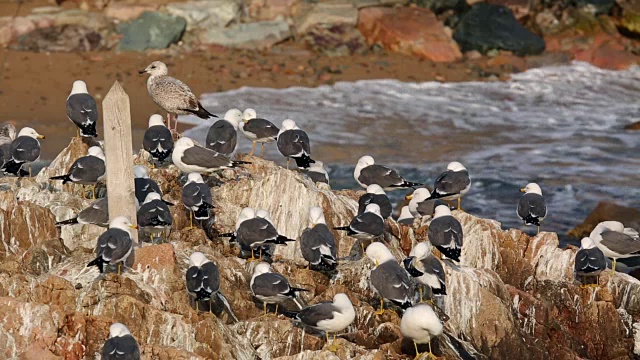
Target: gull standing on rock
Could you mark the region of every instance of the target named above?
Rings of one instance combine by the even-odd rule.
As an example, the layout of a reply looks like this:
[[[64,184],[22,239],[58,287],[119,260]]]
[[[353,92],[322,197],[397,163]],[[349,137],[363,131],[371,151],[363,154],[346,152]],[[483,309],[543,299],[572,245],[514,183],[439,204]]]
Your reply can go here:
[[[439,175],[434,184],[434,189],[429,198],[429,199],[458,200],[458,210],[461,210],[461,198],[470,190],[471,180],[468,171],[460,162],[452,162],[448,164],[446,171]]]
[[[410,275],[415,278],[418,283],[429,287],[435,296],[446,295],[446,275],[443,266],[436,257],[432,255],[430,245],[426,242],[421,242],[412,248],[409,256],[403,262],[405,268]],[[423,299],[422,288],[419,288],[420,298],[420,302]]]
[[[302,288],[292,287],[286,277],[278,273],[273,272],[271,267],[268,263],[262,262],[255,266],[252,277],[250,281],[250,288],[253,295],[255,297],[263,303],[264,315],[267,316],[267,304],[276,304],[275,312],[277,315],[278,309],[278,305],[291,298],[301,310],[302,307],[296,298],[299,292],[305,292],[309,290]]]
[[[605,256],[613,259],[612,268],[612,273],[615,272],[617,258],[626,258],[640,256],[640,237],[637,230],[630,228],[625,228],[622,223],[615,221],[605,221],[600,223],[594,228],[589,236],[594,242],[597,247],[603,252]]]
[[[539,185],[535,183],[528,183],[525,188],[520,189],[520,191],[525,193],[520,199],[518,204],[517,211],[518,217],[524,221],[524,225],[533,225],[537,226],[537,231],[539,234],[540,228],[540,223],[545,218],[547,211],[546,203]]]
[[[314,162],[316,163],[311,164],[306,174],[313,182],[319,182],[329,184],[329,177],[326,171],[323,166],[323,162],[319,161]]]
[[[108,198],[104,197],[93,202],[86,208],[79,212],[76,217],[66,220],[61,221],[56,223],[56,226],[79,224],[91,224],[103,227],[108,227],[109,223],[108,204]]]
[[[212,311],[212,301],[221,302],[225,310],[236,323],[238,320],[231,308],[225,296],[220,291],[220,274],[217,265],[206,258],[204,254],[200,252],[195,252],[190,255],[189,262],[189,267],[186,273],[186,286],[189,294],[195,298],[196,308],[199,312],[199,303],[203,301],[209,302],[209,307],[211,313]]]
[[[354,322],[356,314],[355,310],[348,296],[343,293],[338,293],[334,295],[332,302],[327,301],[308,306],[298,312],[283,311],[283,314],[298,321],[307,326],[325,333],[327,344],[329,344],[329,334],[334,333],[332,345],[327,348],[331,351],[336,351],[337,347],[335,343],[336,333],[344,330]]]
[[[149,94],[155,103],[167,112],[167,122],[170,128],[171,121],[171,117],[175,115],[175,122],[173,130],[177,132],[177,126],[178,122],[177,115],[186,115],[190,114],[195,115],[202,119],[206,119],[217,116],[207,111],[197,99],[189,87],[181,81],[172,77],[168,76],[168,70],[166,65],[159,61],[154,61],[143,70],[139,71],[141,75],[147,73],[151,75],[147,81],[147,89]]]
[[[16,176],[23,176],[22,168],[25,164],[29,164],[29,175],[31,178],[31,163],[38,160],[40,156],[40,142],[37,140],[46,138],[39,134],[33,129],[29,127],[26,127],[21,129],[16,138],[11,144],[9,150],[9,156],[7,161],[2,166],[1,170],[6,174],[10,174]]]
[[[231,160],[229,157],[215,151],[201,146],[197,144],[190,138],[186,137],[181,137],[176,143],[172,155],[173,162],[179,169],[185,173],[197,172],[198,173],[209,173],[223,169],[235,168],[242,164],[250,164],[250,162]]]
[[[579,276],[592,279],[596,277],[596,282],[594,285],[599,286],[599,276],[607,267],[606,259],[603,253],[596,245],[590,237],[584,237],[581,241],[581,248],[576,252],[574,269],[576,278]],[[587,286],[591,286],[591,283],[584,285]]]
[[[137,216],[138,226],[148,232],[151,240],[152,242],[155,234],[162,236],[166,231],[166,236],[168,237],[172,222],[172,217],[171,212],[167,204],[161,199],[161,195],[154,192],[152,192],[147,195],[143,204],[142,204],[137,212]]]
[[[101,355],[101,360],[140,360],[140,353],[138,344],[126,326],[121,323],[115,323],[110,326],[109,333],[109,337],[102,348]]]
[[[93,199],[96,199],[96,187],[97,183],[105,179],[106,175],[106,169],[105,156],[100,146],[93,146],[88,149],[88,155],[78,158],[71,166],[66,175],[55,176],[48,178],[51,180],[62,180],[64,185],[68,182],[83,185],[83,191],[82,195],[84,198],[84,185],[92,185],[93,189],[92,188]]]
[[[384,220],[380,213],[380,207],[376,204],[373,203],[366,206],[365,211],[361,214],[355,216],[352,220],[349,226],[338,227],[334,227],[334,230],[347,231],[347,235],[363,241],[372,240],[383,235],[384,229]],[[360,244],[364,247],[364,241]]]
[[[391,215],[392,209],[392,205],[388,197],[380,185],[374,184],[367,186],[366,193],[359,198],[358,203],[358,214],[364,213],[366,206],[373,203],[379,206],[381,215],[383,219],[387,219]]]
[[[426,304],[419,304],[406,310],[401,319],[400,330],[403,336],[413,341],[416,353],[416,360],[420,355],[418,348],[418,344],[429,344],[429,348],[428,357],[433,359],[437,358],[432,354],[431,338],[439,336],[443,333],[444,328],[442,323],[434,311],[432,307]]]
[[[443,204],[436,206],[434,216],[428,228],[428,238],[431,244],[437,248],[444,256],[459,263],[463,244],[463,232],[462,227],[459,221],[451,215],[451,211],[448,205]]]
[[[237,132],[239,123],[242,121],[242,112],[238,109],[230,109],[225,113],[224,118],[217,121],[209,128],[206,138],[205,147],[232,158],[235,155],[237,147]]]
[[[183,205],[189,210],[190,225],[189,229],[193,228],[193,222],[194,218],[199,221],[206,220],[210,218],[210,210],[214,208],[211,192],[209,186],[205,184],[202,176],[198,173],[189,173],[187,177],[187,181],[182,189],[182,199]]]
[[[383,165],[375,164],[375,161],[373,157],[367,155],[360,158],[357,163],[354,172],[354,178],[363,188],[367,188],[370,184],[377,184],[382,187],[385,191],[389,191],[401,188],[408,188],[423,185],[421,184],[407,181],[395,170]]]
[[[447,204],[443,201],[438,199],[430,199],[431,194],[428,189],[424,188],[418,188],[411,194],[406,196],[405,199],[410,201],[408,205],[408,209],[414,217],[422,217],[425,219],[429,219],[433,216],[436,206],[442,204]]]
[[[77,79],[73,84],[71,92],[67,99],[66,106],[67,117],[77,126],[78,136],[81,137],[97,137],[96,125],[98,118],[98,113],[96,101],[88,92],[86,82]]]
[[[310,208],[309,213],[310,226],[303,231],[300,237],[300,246],[301,252],[305,260],[309,262],[309,267],[314,270],[329,271],[335,270],[337,265],[337,252],[335,238],[326,223],[322,208],[315,206]]]
[[[380,243],[371,243],[366,250],[366,254],[369,259],[374,262],[374,267],[371,271],[370,278],[371,286],[374,291],[380,298],[380,309],[375,313],[381,316],[384,312],[384,300],[388,300],[402,309],[405,310],[413,305],[415,300],[415,290],[414,285],[406,271],[398,264],[395,258],[384,244]]]
[[[287,158],[287,169],[289,169],[289,162],[292,157],[295,161],[298,168],[306,169],[309,168],[310,164],[315,162],[310,156],[311,154],[310,141],[307,133],[300,129],[293,120],[288,119],[283,121],[281,130],[279,131],[277,141],[277,146],[281,154]]]
[[[252,141],[252,148],[250,156],[254,155],[256,143],[261,143],[261,153],[260,157],[264,157],[264,144],[273,142],[277,139],[280,129],[271,122],[262,118],[258,118],[255,110],[251,108],[246,108],[243,113],[243,119],[239,126],[240,129],[247,138]]]
[[[148,127],[144,134],[143,145],[144,150],[150,153],[153,159],[160,163],[170,156],[174,147],[174,141],[170,131],[165,124],[161,115],[155,114],[149,118]]]
[[[101,273],[105,272],[104,266],[109,265],[118,264],[118,275],[120,275],[122,266],[126,261],[133,251],[133,240],[131,230],[138,227],[132,224],[129,218],[125,216],[119,216],[110,222],[108,230],[98,237],[96,248],[96,258],[87,264],[87,267],[97,266]]]

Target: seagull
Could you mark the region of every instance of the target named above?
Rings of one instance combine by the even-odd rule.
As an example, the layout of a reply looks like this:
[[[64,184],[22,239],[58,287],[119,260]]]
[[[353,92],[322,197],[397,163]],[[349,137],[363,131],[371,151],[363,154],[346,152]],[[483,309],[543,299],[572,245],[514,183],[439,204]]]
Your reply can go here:
[[[360,240],[371,240],[383,235],[384,229],[384,221],[380,213],[380,207],[376,204],[370,204],[366,206],[364,213],[355,216],[352,220],[349,226],[338,227],[334,227],[334,230],[347,231],[347,235]]]
[[[203,301],[209,302],[209,308],[211,313],[213,300],[220,301],[231,318],[236,322],[239,321],[233,312],[225,296],[220,291],[220,273],[218,267],[214,263],[207,259],[203,253],[199,252],[195,252],[190,255],[189,262],[189,267],[186,273],[186,286],[189,294],[195,298],[196,306],[196,310],[199,311],[199,303]]]
[[[428,230],[428,238],[431,244],[437,248],[444,256],[457,262],[460,261],[461,252],[463,244],[463,232],[462,227],[459,221],[451,215],[451,211],[448,205],[440,205],[436,207],[433,219],[430,224]]]
[[[446,277],[443,266],[437,258],[432,255],[430,245],[425,242],[421,242],[412,248],[409,256],[403,262],[405,268],[410,275],[415,278],[418,283],[431,288],[433,296],[446,295]],[[422,301],[422,287],[419,288],[420,296],[420,301]]]
[[[159,186],[154,180],[149,177],[148,168],[143,165],[135,165],[133,169],[134,173],[134,182],[135,194],[136,200],[141,204],[145,202],[146,196],[150,193],[154,192],[163,195]]]
[[[268,263],[262,262],[255,266],[253,275],[250,281],[250,288],[253,295],[255,297],[263,303],[264,315],[267,316],[267,304],[276,304],[275,312],[277,315],[278,305],[291,298],[301,310],[302,307],[296,298],[299,292],[305,292],[309,290],[302,288],[292,287],[286,277],[278,273],[273,272],[271,267]]]
[[[311,154],[310,141],[307,133],[300,129],[293,120],[287,119],[282,122],[282,127],[278,134],[277,141],[277,147],[281,154],[287,158],[287,170],[289,167],[289,162],[292,157],[296,162],[297,167],[305,169],[309,168],[310,164],[316,162],[310,156]]]
[[[107,264],[109,265],[118,264],[118,275],[120,275],[122,266],[131,254],[133,250],[133,242],[131,229],[137,229],[137,226],[132,224],[129,218],[125,216],[118,216],[110,222],[108,230],[98,237],[96,248],[96,258],[87,264],[87,267],[97,266],[101,273],[105,272],[104,266]]]
[[[98,118],[98,113],[96,101],[88,92],[86,83],[81,80],[76,80],[73,84],[71,92],[68,97],[66,103],[66,110],[68,118],[77,126],[77,137],[97,137],[96,125]]]
[[[232,160],[228,157],[213,150],[201,146],[197,144],[191,139],[187,137],[182,137],[176,142],[172,157],[173,163],[182,171],[186,173],[196,172],[201,173],[209,173],[223,169],[235,168],[242,164],[250,164],[250,162]]]
[[[371,287],[380,298],[380,309],[375,313],[381,316],[384,312],[384,300],[387,300],[405,310],[414,304],[415,292],[414,285],[406,271],[397,263],[395,258],[384,244],[378,242],[374,242],[369,245],[366,250],[366,255],[375,265],[370,274]]]
[[[105,156],[100,146],[93,146],[88,149],[88,155],[78,158],[71,166],[65,175],[54,176],[49,178],[51,180],[62,180],[64,185],[65,183],[70,182],[83,185],[83,198],[84,196],[84,185],[93,185],[92,195],[93,193],[93,199],[96,199],[96,187],[97,183],[105,179],[106,175],[106,169]]]
[[[56,226],[79,224],[91,224],[103,227],[108,227],[109,223],[108,204],[108,198],[104,197],[94,201],[86,208],[79,212],[76,217],[66,220],[61,221],[56,223]]]
[[[10,174],[16,176],[22,176],[21,170],[24,164],[29,164],[29,175],[31,178],[31,163],[38,160],[40,156],[40,142],[37,140],[46,138],[39,134],[33,129],[29,127],[26,127],[21,129],[16,138],[10,145],[9,153],[10,157],[2,166],[1,170],[6,174]]]
[[[153,241],[154,235],[158,235],[162,236],[166,231],[168,237],[172,222],[172,217],[171,212],[166,203],[162,201],[160,193],[151,192],[146,196],[145,200],[138,210],[137,213],[137,221],[140,228],[145,229],[149,232],[150,240]]]
[[[418,188],[411,194],[406,196],[404,200],[410,200],[408,207],[409,210],[414,217],[422,217],[426,219],[429,219],[433,216],[436,205],[445,204],[445,202],[441,200],[437,199],[429,199],[431,195],[428,189],[424,188]]]
[[[337,263],[337,252],[335,238],[326,223],[322,208],[315,206],[310,208],[309,213],[310,226],[303,231],[300,237],[300,246],[301,252],[305,260],[309,262],[309,267],[323,271],[332,271],[336,269]]]
[[[207,148],[229,157],[234,157],[237,147],[237,134],[238,126],[242,119],[243,113],[238,109],[230,109],[225,113],[224,118],[215,122],[209,129],[206,138],[205,144]]]
[[[581,248],[576,252],[574,269],[576,277],[579,276],[591,278],[596,277],[596,282],[595,286],[599,286],[599,276],[607,267],[606,259],[603,253],[596,245],[590,237],[584,237],[581,241]],[[588,287],[592,285],[584,285]]]
[[[461,197],[465,195],[470,189],[471,181],[467,170],[460,162],[452,162],[448,164],[446,171],[439,175],[434,184],[434,189],[429,198],[429,199],[458,200],[458,210],[461,210]]]
[[[207,111],[197,99],[189,87],[181,81],[172,77],[168,76],[168,70],[166,65],[159,61],[154,61],[143,70],[139,71],[141,75],[147,73],[151,75],[147,81],[147,89],[149,94],[155,103],[167,112],[167,122],[170,127],[171,121],[171,117],[175,115],[175,124],[173,130],[177,132],[177,126],[178,122],[177,115],[186,115],[190,114],[195,115],[202,119],[206,119],[217,116]]]
[[[307,326],[325,333],[327,344],[329,343],[329,334],[334,333],[333,343],[328,349],[332,351],[337,351],[337,346],[335,346],[336,333],[344,330],[355,321],[355,310],[348,296],[343,293],[338,293],[334,295],[332,302],[327,301],[308,306],[297,312],[285,311],[281,312],[286,316],[292,318]]]
[[[402,225],[411,226],[413,225],[415,219],[413,215],[411,213],[408,206],[403,206],[401,209],[400,214],[397,220],[397,223]]]
[[[144,150],[150,153],[153,159],[160,163],[170,156],[174,147],[174,143],[171,131],[167,128],[161,115],[155,114],[149,118],[148,127],[144,134],[143,145]]]
[[[261,143],[261,153],[260,157],[264,157],[264,144],[276,141],[279,133],[280,129],[271,122],[265,119],[258,118],[255,110],[251,108],[246,108],[243,113],[243,117],[242,121],[239,125],[240,130],[242,131],[246,138],[252,141],[252,149],[250,155],[253,156],[254,154],[256,143]]]
[[[202,176],[198,173],[188,173],[187,181],[182,189],[182,201],[184,206],[189,210],[190,224],[189,229],[193,228],[193,219],[200,220],[205,220],[210,218],[210,212],[209,210],[214,208],[212,201],[212,197],[210,189],[208,185],[204,183]]]
[[[8,122],[0,123],[0,168],[10,157],[10,148],[11,144],[16,137],[16,129],[14,125]]]
[[[617,258],[626,258],[640,256],[640,237],[637,231],[631,228],[625,228],[622,223],[615,221],[605,221],[600,223],[594,228],[589,236],[606,257],[613,259],[612,269],[612,273],[615,272]]]
[[[429,343],[429,348],[428,357],[435,359],[431,347],[431,338],[439,336],[443,333],[444,328],[442,323],[434,311],[432,307],[426,304],[419,304],[406,310],[401,319],[400,330],[403,336],[413,341],[416,353],[416,360],[420,355],[418,348],[418,344],[422,344]]]
[[[354,178],[363,188],[367,188],[370,184],[377,184],[387,191],[395,190],[401,188],[408,188],[423,185],[419,183],[409,182],[399,175],[397,171],[383,165],[375,164],[374,158],[368,155],[362,157],[359,159],[354,171]]]
[[[392,205],[389,199],[383,189],[379,185],[375,184],[371,184],[366,188],[366,193],[359,198],[358,203],[359,205],[358,210],[358,214],[362,214],[365,210],[366,206],[372,203],[379,206],[381,215],[384,220],[391,216],[392,209]]]
[[[326,171],[323,166],[323,162],[319,161],[314,162],[316,163],[311,164],[306,174],[313,182],[319,182],[329,184],[329,177]]]
[[[101,360],[140,360],[140,353],[138,344],[126,326],[121,323],[113,323],[109,329],[109,337],[102,348],[101,355]]]
[[[528,183],[525,188],[520,189],[520,191],[525,193],[520,199],[518,204],[517,211],[518,217],[524,221],[524,225],[536,225],[538,233],[540,229],[540,222],[545,218],[547,211],[546,203],[539,185],[535,183]]]

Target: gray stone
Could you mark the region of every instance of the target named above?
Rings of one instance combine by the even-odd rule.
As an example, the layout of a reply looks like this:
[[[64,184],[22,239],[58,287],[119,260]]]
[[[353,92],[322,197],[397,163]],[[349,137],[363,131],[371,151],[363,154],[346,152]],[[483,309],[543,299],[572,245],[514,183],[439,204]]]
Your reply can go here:
[[[294,18],[295,30],[297,34],[303,34],[316,25],[321,24],[344,24],[356,26],[358,18],[358,8],[350,1],[333,1],[331,2],[320,3],[313,5],[309,5],[299,11],[297,16]]]
[[[124,36],[118,47],[121,50],[136,51],[142,51],[146,49],[163,49],[180,40],[186,28],[187,23],[184,18],[171,15],[152,12],[144,12],[139,18],[128,23],[122,23],[118,25],[118,32]]]
[[[202,43],[207,44],[216,44],[228,47],[237,48],[266,48],[274,45],[286,39],[291,36],[289,24],[283,20],[275,20],[271,21],[267,21],[251,23],[236,24],[228,28],[212,28],[202,33],[198,36],[198,40]]]
[[[201,0],[197,1],[191,1],[183,3],[174,3],[167,5],[166,10],[173,15],[185,18],[187,22],[187,29],[201,28],[206,29],[213,27],[225,27],[238,18],[240,14],[240,2],[233,0]]]

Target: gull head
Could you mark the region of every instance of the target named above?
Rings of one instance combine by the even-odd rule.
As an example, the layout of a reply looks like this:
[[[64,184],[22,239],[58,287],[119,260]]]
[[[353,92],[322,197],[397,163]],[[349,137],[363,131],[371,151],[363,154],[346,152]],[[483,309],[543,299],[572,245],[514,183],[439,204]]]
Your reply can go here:
[[[373,213],[381,217],[381,214],[379,205],[373,203],[369,203],[365,208],[365,211],[363,212],[368,212]]]
[[[467,170],[460,162],[450,162],[447,167],[447,170],[458,172],[460,171]]]
[[[69,96],[76,94],[88,94],[87,86],[85,82],[81,80],[75,80],[72,86],[72,89]]]
[[[309,168],[309,171],[319,172],[322,173],[326,173],[325,169],[324,171],[323,162],[321,161],[316,161],[316,162],[311,164]]]
[[[237,224],[239,224],[242,222],[256,217],[256,213],[254,209],[249,207],[246,207],[241,210],[237,220]]]
[[[227,111],[224,116],[224,120],[225,120],[232,124],[237,131],[240,122],[242,122],[243,118],[243,113],[238,109],[234,108]]]
[[[179,139],[176,141],[174,148],[179,148],[184,149],[189,148],[195,146],[195,141],[194,143],[193,139],[187,137],[183,137]]]
[[[23,136],[27,136],[36,139],[43,139],[46,137],[42,135],[41,135],[32,128],[28,127],[23,127],[18,134],[18,137]]]
[[[195,252],[190,255],[189,260],[189,265],[190,267],[195,266],[200,267],[205,264],[205,263],[210,262],[202,252]]]
[[[542,192],[540,186],[536,183],[528,183],[524,188],[520,189],[520,192],[528,193],[532,193],[540,195],[542,195]]]
[[[249,108],[245,109],[242,115],[242,120],[245,122],[249,120],[257,118],[257,114],[255,110],[252,108]]]
[[[148,168],[146,166],[140,165],[136,165],[133,169],[135,179],[136,178],[149,178],[148,172]]]
[[[270,264],[269,264],[265,262],[260,262],[260,263],[256,265],[254,269],[253,274],[254,277],[265,273],[270,273],[272,272]]]
[[[318,224],[326,224],[324,214],[322,208],[318,207],[319,206],[315,206],[310,208],[309,213],[309,219],[312,226],[313,227],[317,225]]]
[[[420,242],[413,247],[410,253],[410,256],[412,256],[418,259],[424,259],[428,257],[431,253],[431,251],[430,244],[426,242]]]
[[[395,260],[394,256],[392,254],[389,250],[384,244],[377,242],[372,242],[366,249],[366,254],[369,259],[375,263],[375,267],[385,262]]]
[[[91,146],[88,150],[88,155],[90,156],[94,156],[100,158],[104,160],[105,158],[104,153],[101,147],[99,146]]]
[[[110,228],[114,228],[126,231],[130,233],[130,229],[135,229],[139,228],[137,226],[132,224],[130,219],[126,216],[118,216],[110,222],[109,227]]]
[[[144,204],[148,203],[154,200],[161,200],[161,195],[155,192],[149,192],[145,198],[144,203]]]
[[[294,121],[290,119],[287,119],[282,122],[282,131],[299,129],[299,128]]]
[[[131,334],[129,330],[124,324],[120,323],[115,323],[111,325],[109,330],[110,338],[116,337],[120,337],[128,335],[132,335]]]
[[[596,245],[594,241],[589,237],[585,237],[581,239],[581,249],[591,249],[595,247]]]
[[[139,74],[143,74],[148,73],[152,76],[160,76],[167,75],[168,73],[168,69],[166,65],[162,62],[158,61],[155,61],[150,64],[143,70],[139,70]]]
[[[451,211],[448,205],[444,204],[440,204],[435,207],[433,218],[435,219],[440,217],[447,216],[451,216]]]
[[[164,120],[162,116],[158,114],[154,114],[149,118],[148,127],[157,126],[164,126],[166,127]]]
[[[192,172],[187,175],[187,184],[190,183],[204,183],[202,176],[198,173]]]
[[[374,165],[375,163],[374,158],[370,156],[366,155],[367,156],[363,156],[358,160],[357,167],[362,168],[366,167],[367,166]]]
[[[349,298],[345,293],[338,293],[334,295],[333,300],[333,304],[340,308],[351,307],[353,307],[352,303]]]
[[[382,187],[376,184],[372,184],[367,187],[366,192],[371,194],[382,195],[386,195]]]

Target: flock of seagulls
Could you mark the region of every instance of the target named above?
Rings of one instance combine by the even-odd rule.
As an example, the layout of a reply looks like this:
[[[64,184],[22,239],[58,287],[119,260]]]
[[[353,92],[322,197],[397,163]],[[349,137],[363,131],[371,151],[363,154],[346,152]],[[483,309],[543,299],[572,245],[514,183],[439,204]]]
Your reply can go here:
[[[461,210],[461,200],[472,186],[469,172],[460,162],[451,162],[437,178],[430,189],[422,183],[408,181],[394,168],[376,163],[373,157],[366,155],[358,160],[353,174],[355,181],[367,191],[358,199],[358,210],[350,223],[329,228],[322,207],[314,206],[309,209],[308,225],[296,240],[281,235],[266,210],[246,207],[241,210],[233,230],[217,237],[228,237],[240,250],[238,256],[245,259],[253,271],[248,291],[263,305],[264,316],[268,316],[268,307],[275,306],[275,312],[325,334],[328,344],[332,333],[335,339],[328,349],[336,350],[335,336],[354,323],[356,313],[350,298],[346,293],[335,294],[333,300],[309,305],[303,304],[298,294],[309,290],[293,285],[285,276],[274,271],[270,264],[275,247],[298,241],[302,255],[312,269],[332,278],[337,271],[338,259],[334,231],[341,231],[360,242],[364,254],[371,261],[370,286],[380,302],[376,314],[382,314],[391,307],[402,316],[400,328],[402,335],[413,341],[418,356],[421,344],[428,344],[428,354],[432,357],[431,340],[443,333],[444,326],[434,310],[434,298],[448,295],[445,263],[460,263],[464,244],[464,231],[461,223],[451,214],[457,200],[457,209]],[[230,109],[210,127],[204,145],[177,133],[177,115],[192,114],[204,119],[218,117],[206,110],[186,84],[168,75],[167,65],[156,60],[139,73],[148,74],[147,89],[153,101],[167,113],[166,123],[160,114],[150,116],[142,146],[153,158],[152,166],[176,166],[185,176],[181,200],[189,216],[189,228],[210,226],[214,209],[211,190],[205,179],[221,169],[239,169],[250,162],[235,160],[239,131],[252,143],[251,156],[259,143],[264,157],[265,145],[275,141],[279,151],[287,160],[287,169],[293,159],[296,168],[315,182],[329,183],[329,176],[322,162],[312,159],[310,137],[290,119],[284,120],[280,128],[270,121],[258,117],[254,109]],[[87,155],[75,161],[65,173],[49,178],[82,185],[92,187],[93,202],[71,219],[60,221],[57,225],[91,224],[108,228],[97,240],[94,258],[86,267],[97,267],[100,272],[116,271],[119,276],[127,267],[127,261],[134,251],[133,230],[145,231],[151,240],[166,238],[174,225],[170,209],[173,204],[162,199],[161,189],[149,175],[148,168],[140,165],[133,167],[138,225],[123,215],[109,220],[107,197],[97,198],[96,187],[106,176],[106,159],[100,145],[89,147]],[[640,256],[640,238],[636,230],[626,228],[619,222],[607,221],[598,225],[589,236],[583,239],[575,261],[576,277],[596,278],[607,266],[605,257],[612,258],[614,271],[617,259]],[[220,272],[216,264],[199,251],[190,255],[185,278],[186,288],[194,301],[197,311],[224,310],[233,321],[238,320],[220,287]],[[400,209],[398,223],[410,227],[417,219],[430,220],[427,241],[418,243],[401,263],[381,240],[385,230],[385,220],[392,216],[393,206],[386,193],[398,189],[413,189],[406,197],[408,204]],[[22,128],[16,137],[15,128],[0,128],[0,157],[4,175],[31,176],[30,164],[39,158],[41,135],[31,128]],[[74,81],[67,103],[67,116],[78,127],[78,137],[97,137],[98,108],[84,81]],[[525,225],[540,226],[547,214],[546,203],[539,185],[530,182],[525,188],[517,206],[517,214]],[[138,344],[124,324],[114,323],[102,351],[102,359],[139,358]],[[296,309],[287,309],[284,304],[291,299],[296,305]],[[425,291],[431,294],[427,303],[424,297]]]

